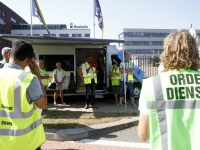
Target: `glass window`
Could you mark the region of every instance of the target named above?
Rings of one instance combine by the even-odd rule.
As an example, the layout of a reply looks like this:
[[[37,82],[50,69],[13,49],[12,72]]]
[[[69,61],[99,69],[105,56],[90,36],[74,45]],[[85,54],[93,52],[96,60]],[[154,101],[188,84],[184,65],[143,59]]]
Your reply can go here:
[[[3,34],[7,34],[6,30],[5,32],[4,30]]]
[[[137,45],[141,45],[141,41],[137,41]]]
[[[152,45],[152,41],[149,41],[149,45]]]
[[[72,37],[81,37],[81,34],[72,34]]]
[[[158,45],[156,43],[158,42],[156,41],[152,41],[152,45]]]
[[[68,71],[74,71],[74,55],[39,55],[39,59],[44,60],[46,69],[46,71],[54,71],[52,70],[56,69],[56,63],[59,62],[60,62],[62,66],[61,66],[63,70]]]
[[[156,44],[157,45],[161,45],[161,41],[157,41]]]
[[[0,34],[2,34],[2,30],[0,30]]]
[[[160,37],[165,37],[165,33],[160,33]]]
[[[153,33],[149,33],[149,37],[153,37]]]
[[[145,41],[141,41],[141,45],[145,45]]]
[[[128,37],[128,33],[126,32],[124,32],[124,37]]]
[[[48,34],[43,34],[44,37],[50,37],[50,35]],[[56,34],[50,34],[54,37],[56,37]]]
[[[145,45],[149,45],[149,41],[144,41],[145,43]]]
[[[69,34],[59,34],[59,37],[69,37]]]
[[[144,33],[145,38],[146,37],[149,37],[149,33]]]
[[[128,37],[133,37],[133,33],[132,32],[128,32]]]
[[[90,34],[85,34],[85,37],[90,37]]]
[[[0,44],[3,44],[3,40],[0,40]]]
[[[137,37],[141,37],[141,33],[138,32],[137,35]]]
[[[141,33],[141,37],[145,37],[145,33]]]
[[[137,41],[133,41],[132,43],[133,45],[137,45]]]
[[[134,31],[133,33],[133,37],[136,37],[137,35]]]
[[[157,33],[152,33],[152,37],[157,37]]]
[[[2,14],[5,18],[6,14],[5,11],[4,13],[3,11]]]

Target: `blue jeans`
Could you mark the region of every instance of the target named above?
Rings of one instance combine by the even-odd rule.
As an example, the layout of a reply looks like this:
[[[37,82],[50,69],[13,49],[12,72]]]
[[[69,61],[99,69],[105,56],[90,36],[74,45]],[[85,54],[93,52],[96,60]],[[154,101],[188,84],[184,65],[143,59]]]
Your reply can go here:
[[[130,82],[125,82],[125,83],[127,86],[129,90],[130,96],[132,98],[134,98],[134,83]],[[120,97],[124,97],[124,81],[120,81],[120,91],[119,95]]]
[[[89,95],[90,97],[90,89],[91,91],[91,104],[94,105],[95,105],[95,84],[94,79],[92,79],[92,83],[90,84],[85,84],[86,88],[86,104],[89,105],[90,99]]]

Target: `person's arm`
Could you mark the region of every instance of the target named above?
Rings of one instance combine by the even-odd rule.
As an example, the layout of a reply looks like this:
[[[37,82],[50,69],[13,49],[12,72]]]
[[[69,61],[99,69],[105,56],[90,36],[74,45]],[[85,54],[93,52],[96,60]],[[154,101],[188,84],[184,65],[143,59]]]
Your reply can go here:
[[[139,121],[138,128],[138,134],[140,139],[144,141],[148,140],[149,138],[149,117],[146,115],[142,113],[140,113]]]
[[[41,80],[39,72],[39,68],[38,67],[35,63],[35,61],[31,61],[33,62],[30,62],[29,67],[31,71],[31,73],[37,76],[38,78],[39,84],[40,82],[40,87],[38,87],[38,88],[42,89],[43,93],[43,94],[40,99],[39,99],[36,101],[34,101],[37,107],[41,109],[45,108],[47,104],[47,97],[42,83]],[[37,88],[37,87],[33,87],[36,88]],[[31,94],[31,91],[30,92]]]

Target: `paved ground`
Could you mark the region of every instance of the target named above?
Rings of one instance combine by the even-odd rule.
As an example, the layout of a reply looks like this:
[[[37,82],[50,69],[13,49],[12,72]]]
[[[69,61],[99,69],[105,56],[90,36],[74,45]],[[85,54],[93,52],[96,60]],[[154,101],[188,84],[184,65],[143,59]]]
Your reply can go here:
[[[106,134],[101,134],[89,137],[90,138],[74,141],[68,141],[62,142],[50,141],[46,141],[42,146],[42,150],[53,150],[57,149],[68,150],[149,150],[149,143],[147,142],[142,142],[139,138],[137,134],[137,126],[136,126],[129,128],[115,132]],[[80,105],[80,103],[72,103],[65,105],[67,106],[59,105],[55,107],[51,105],[47,108],[50,109],[63,109],[73,111],[83,111],[92,112],[96,111],[101,112],[121,112],[119,113],[128,112],[140,112],[136,109],[132,108],[130,104],[125,108],[125,106],[123,107],[113,106],[114,100],[108,100],[110,101],[108,103],[102,102],[97,104],[99,107],[99,109],[83,109],[83,105]]]

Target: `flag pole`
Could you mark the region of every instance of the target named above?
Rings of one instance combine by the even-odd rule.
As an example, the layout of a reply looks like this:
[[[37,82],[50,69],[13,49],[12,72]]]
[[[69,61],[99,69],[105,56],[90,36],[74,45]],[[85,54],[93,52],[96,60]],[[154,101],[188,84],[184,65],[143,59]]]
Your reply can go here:
[[[123,60],[124,66],[123,71],[123,75],[124,79],[123,77],[124,84],[123,82],[124,86],[124,97],[125,107],[125,111],[127,111],[127,107],[126,94],[126,88],[127,90],[126,86],[126,82],[125,69],[125,64],[126,66],[125,62],[125,58],[124,49],[123,50]]]
[[[95,8],[96,10],[95,5],[95,0],[93,0],[93,7],[94,5],[93,9],[94,7],[93,14],[93,18],[94,30],[94,39],[95,37]]]
[[[32,0],[30,0],[30,4],[31,10],[30,8],[31,12],[30,15],[31,13],[31,27],[30,25],[31,29],[31,37],[32,35]]]

